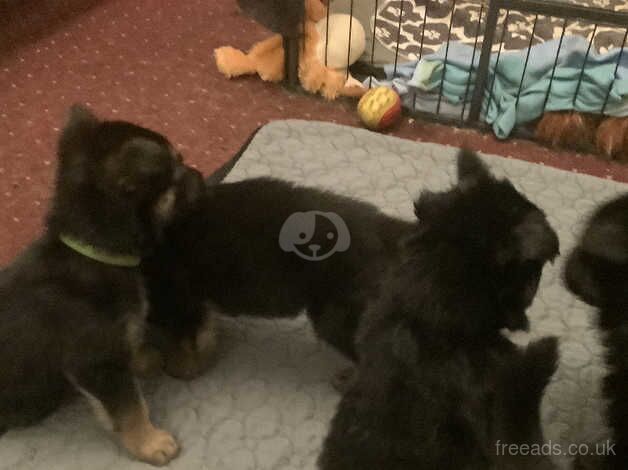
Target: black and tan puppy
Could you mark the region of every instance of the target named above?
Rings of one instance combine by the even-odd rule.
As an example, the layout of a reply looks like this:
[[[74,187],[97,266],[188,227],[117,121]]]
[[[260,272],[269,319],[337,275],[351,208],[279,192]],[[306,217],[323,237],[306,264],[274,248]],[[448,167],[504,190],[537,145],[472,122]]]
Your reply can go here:
[[[200,175],[186,168],[167,140],[155,132],[124,122],[100,121],[85,109],[75,106],[59,141],[56,186],[45,234],[0,274],[0,427],[6,429],[35,423],[55,410],[72,390],[77,390],[87,398],[97,414],[117,436],[124,447],[137,458],[158,465],[165,464],[178,454],[178,444],[168,432],[157,428],[150,422],[148,410],[132,374],[131,363],[140,346],[144,322],[148,309],[140,263],[172,216],[199,194],[202,183]]]
[[[339,195],[270,178],[257,178],[234,183],[210,185],[196,208],[176,220],[166,233],[165,241],[145,266],[151,299],[150,323],[166,334],[166,370],[172,375],[189,378],[201,373],[213,355],[214,339],[210,316],[206,315],[206,306],[225,315],[245,314],[263,317],[292,317],[305,310],[319,336],[348,357],[355,358],[354,337],[362,313],[387,265],[396,259],[400,239],[413,228],[413,224],[385,215],[372,205]]]
[[[607,348],[606,360],[608,368],[608,374],[604,381],[604,394],[608,401],[607,419],[611,429],[615,446],[606,458],[595,457],[582,457],[580,463],[585,468],[624,469],[628,468],[628,213],[628,193],[606,204],[595,212],[589,221],[577,246],[570,255],[565,270],[565,280],[569,289],[584,301],[598,309],[598,326],[604,334],[604,342]],[[598,464],[592,465],[594,459]]]
[[[498,468],[553,468],[546,459],[507,455],[508,445],[541,443],[539,408],[542,393],[556,367],[557,345],[555,338],[545,338],[520,349],[501,334],[502,329],[516,330],[528,328],[526,311],[535,296],[544,265],[558,254],[558,239],[541,210],[519,193],[508,180],[496,180],[474,154],[463,150],[458,159],[459,184],[443,193],[425,193],[414,203],[418,220],[398,262],[382,282],[379,298],[369,306],[358,334],[359,367],[337,410],[318,465],[325,470],[359,469],[364,470],[484,470]]]

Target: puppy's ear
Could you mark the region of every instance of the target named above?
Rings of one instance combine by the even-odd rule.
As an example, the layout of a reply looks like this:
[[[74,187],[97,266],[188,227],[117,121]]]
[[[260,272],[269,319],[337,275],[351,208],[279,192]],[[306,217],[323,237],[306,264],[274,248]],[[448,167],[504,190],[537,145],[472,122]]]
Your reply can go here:
[[[581,243],[584,250],[593,255],[598,256],[612,262],[622,264],[628,262],[628,229],[616,223],[610,222],[596,224],[591,224],[584,236]]]
[[[99,123],[99,121],[91,111],[81,105],[75,104],[69,109],[67,122],[61,136],[61,140],[64,141],[80,138],[86,134],[91,132]]]
[[[67,122],[61,134],[58,144],[58,154],[62,170],[66,172],[66,178],[71,178],[80,179],[83,175],[84,162],[87,157],[89,144],[92,140],[95,130],[100,122],[88,109],[79,105],[74,105],[69,110]]]
[[[515,233],[518,244],[518,250],[521,261],[546,261],[553,260],[559,253],[559,240],[556,233],[549,224],[545,216],[542,212],[534,210],[530,212],[515,229]]]
[[[463,189],[477,184],[479,181],[490,178],[491,174],[487,167],[478,156],[476,153],[468,149],[463,148],[459,153],[457,163],[458,181],[459,187],[463,188]]]

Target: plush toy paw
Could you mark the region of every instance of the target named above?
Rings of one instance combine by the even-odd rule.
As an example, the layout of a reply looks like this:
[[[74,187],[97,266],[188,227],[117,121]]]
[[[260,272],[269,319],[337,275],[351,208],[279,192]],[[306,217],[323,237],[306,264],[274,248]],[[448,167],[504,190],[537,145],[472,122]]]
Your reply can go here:
[[[329,100],[334,100],[339,96],[341,92],[344,87],[346,80],[345,74],[336,71],[328,70],[321,91],[323,97]]]
[[[546,112],[536,127],[535,136],[538,141],[542,142],[551,147],[570,149],[577,151],[586,152],[593,150],[596,130],[599,120],[596,116],[585,113],[570,111],[560,111],[556,112]]]
[[[344,96],[361,98],[368,90],[363,84],[354,78],[350,75],[346,82],[342,90],[341,91],[341,95]]]
[[[299,79],[302,87],[307,91],[314,93],[318,93],[323,86],[325,77],[325,69],[313,60],[303,60],[299,67]]]
[[[261,79],[268,82],[280,82],[284,79],[285,73],[285,61],[283,49],[282,49],[273,54],[273,57],[266,61],[259,64],[257,72]]]
[[[316,22],[324,18],[327,14],[327,10],[326,1],[324,3],[320,0],[306,0],[305,4],[306,16],[309,20]]]
[[[253,61],[243,52],[230,46],[227,46],[218,48],[214,51],[214,55],[217,67],[220,72],[229,78],[231,78],[243,75],[256,73]]]
[[[609,160],[614,159],[622,161],[628,160],[628,117],[621,118],[617,117],[608,117],[599,126],[596,133],[596,144],[597,150],[601,156]]]

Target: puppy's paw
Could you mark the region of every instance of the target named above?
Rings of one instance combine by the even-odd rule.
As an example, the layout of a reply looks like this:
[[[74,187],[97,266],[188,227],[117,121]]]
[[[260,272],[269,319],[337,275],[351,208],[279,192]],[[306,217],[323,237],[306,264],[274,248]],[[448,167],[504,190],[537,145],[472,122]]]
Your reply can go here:
[[[209,316],[197,333],[196,338],[186,338],[180,341],[167,355],[165,362],[165,370],[167,374],[173,377],[185,380],[190,380],[199,376],[210,367],[214,360],[217,347],[217,336],[214,324]]]
[[[130,453],[140,460],[158,466],[164,466],[177,456],[180,450],[179,444],[171,434],[165,431],[149,425],[145,427],[139,432],[129,433],[123,437],[123,443]]]

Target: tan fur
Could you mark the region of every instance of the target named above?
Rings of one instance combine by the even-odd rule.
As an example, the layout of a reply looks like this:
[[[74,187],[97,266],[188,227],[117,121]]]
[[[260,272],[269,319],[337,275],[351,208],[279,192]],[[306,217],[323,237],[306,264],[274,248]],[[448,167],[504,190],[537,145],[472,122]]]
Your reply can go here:
[[[144,337],[146,320],[148,313],[149,306],[145,288],[141,283],[138,287],[141,296],[140,305],[137,311],[130,312],[126,320],[126,338],[131,352],[134,353],[140,350],[143,343]]]
[[[305,0],[305,14],[304,35],[300,50],[299,61],[299,79],[303,88],[312,93],[319,93],[327,99],[332,100],[340,96],[360,97],[365,93],[366,89],[358,84],[347,80],[346,73],[327,67],[317,58],[316,51],[317,45],[321,38],[316,30],[316,23],[326,17],[327,7],[319,0]],[[214,52],[217,67],[219,71],[229,78],[252,74],[257,74],[265,81],[278,82],[283,80],[285,76],[285,56],[282,36],[274,35],[256,44],[246,53],[229,46],[217,48]]]
[[[131,369],[134,375],[144,378],[150,378],[158,376],[163,368],[163,358],[160,351],[154,347],[144,344],[137,350],[134,351],[131,362]]]
[[[141,286],[140,292],[142,297],[141,304],[138,312],[133,312],[128,316],[126,326],[126,337],[131,355],[131,369],[135,375],[146,378],[158,375],[162,368],[163,360],[159,351],[155,348],[144,343],[145,328],[149,305],[144,286]]]
[[[326,17],[327,13],[327,9],[326,2],[322,2],[319,0],[305,0],[305,13],[306,17],[309,21],[316,22],[321,20]]]
[[[570,111],[558,111],[556,112],[546,112],[540,121],[537,125],[535,135],[537,140],[555,148],[563,148],[586,152],[594,150],[595,133],[599,122],[599,117],[589,114]]]
[[[176,189],[173,187],[171,187],[159,198],[155,206],[154,211],[155,216],[160,220],[164,221],[168,221],[172,216],[174,210],[176,199]]]
[[[215,50],[214,54],[218,70],[229,78],[237,77],[243,75],[258,74],[263,81],[278,82],[283,81],[284,75],[284,59],[283,40],[280,35],[274,35],[269,38],[262,41],[256,44],[246,53],[229,46],[221,47]]]
[[[111,432],[114,431],[114,423],[112,418],[107,411],[100,400],[79,385],[74,376],[68,374],[66,377],[79,393],[85,397],[92,410],[97,420],[106,430]]]
[[[202,326],[194,339],[184,339],[172,349],[166,357],[164,367],[167,373],[171,376],[187,380],[200,376],[212,364],[215,357],[217,346],[217,338],[215,325],[211,313],[208,313]]]
[[[618,118],[620,117],[608,117],[599,126],[596,133],[596,146],[599,154],[609,160],[614,159],[620,161],[628,161],[628,117]]]
[[[115,416],[109,414],[100,400],[79,385],[77,381],[72,375],[67,375],[68,380],[87,400],[97,419],[105,429],[116,434],[121,444],[135,457],[153,465],[165,465],[178,455],[180,449],[178,444],[172,435],[165,431],[154,427],[149,418],[148,407],[142,397],[137,405]],[[137,391],[141,398],[140,388],[136,385]]]
[[[172,435],[165,431],[154,427],[149,418],[148,409],[143,399],[141,405],[127,411],[116,418],[116,431],[123,446],[133,455],[140,460],[159,466],[166,464],[179,454],[179,445]]]

